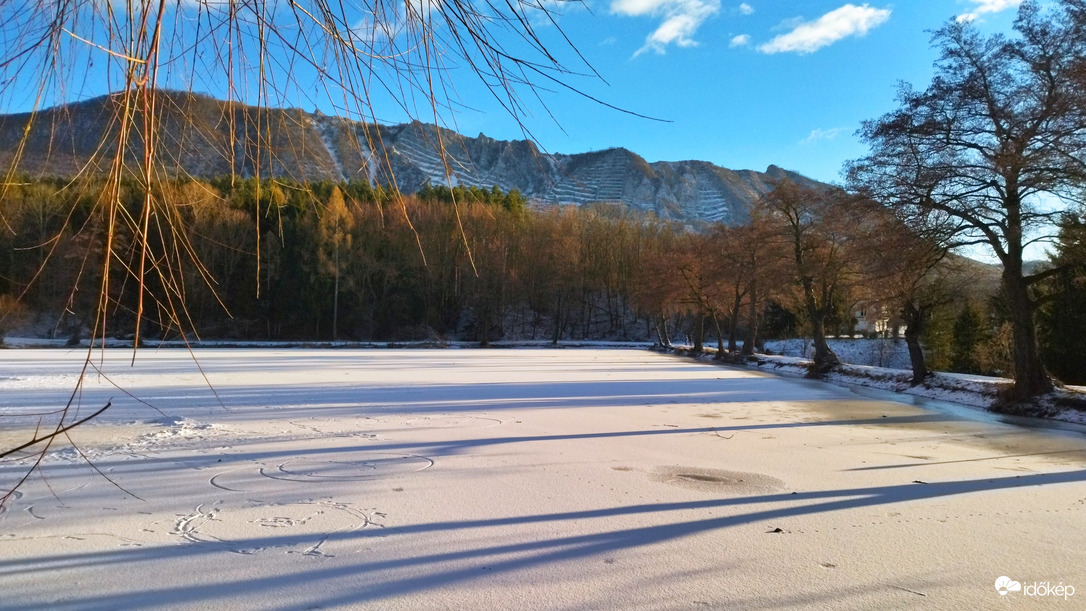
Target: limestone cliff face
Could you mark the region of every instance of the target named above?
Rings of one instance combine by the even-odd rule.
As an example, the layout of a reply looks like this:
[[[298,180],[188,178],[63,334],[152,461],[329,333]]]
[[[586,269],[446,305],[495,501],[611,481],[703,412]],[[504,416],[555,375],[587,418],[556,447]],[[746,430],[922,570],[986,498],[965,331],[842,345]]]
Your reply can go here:
[[[484,136],[466,137],[445,129],[417,122],[393,126],[366,124],[294,109],[258,109],[191,94],[162,93],[158,153],[169,170],[198,177],[209,177],[233,173],[244,176],[283,176],[303,180],[357,180],[396,186],[401,192],[413,193],[428,183],[519,189],[529,200],[541,204],[615,203],[670,219],[738,223],[746,219],[746,205],[772,188],[773,181],[786,177],[806,185],[814,182],[771,165],[766,172],[728,170],[704,161],[650,162],[623,148],[569,155],[543,153],[531,141],[500,141]],[[19,163],[20,170],[33,174],[71,176],[83,170],[105,171],[117,148],[116,116],[121,107],[116,96],[107,96],[37,113],[0,116],[0,168],[6,169],[14,159],[28,122],[33,120]],[[138,163],[144,135],[135,133],[127,153],[133,165]]]

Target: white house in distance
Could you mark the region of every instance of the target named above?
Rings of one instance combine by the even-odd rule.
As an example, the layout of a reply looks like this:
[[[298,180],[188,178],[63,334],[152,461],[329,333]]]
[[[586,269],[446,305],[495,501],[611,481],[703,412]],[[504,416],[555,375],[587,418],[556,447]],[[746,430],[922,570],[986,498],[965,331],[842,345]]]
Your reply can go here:
[[[870,305],[860,304],[853,310],[856,321],[855,331],[867,335],[873,333],[884,336],[889,335],[901,336],[904,332],[904,327],[899,327],[895,330],[891,324],[891,314],[889,309],[880,305]]]

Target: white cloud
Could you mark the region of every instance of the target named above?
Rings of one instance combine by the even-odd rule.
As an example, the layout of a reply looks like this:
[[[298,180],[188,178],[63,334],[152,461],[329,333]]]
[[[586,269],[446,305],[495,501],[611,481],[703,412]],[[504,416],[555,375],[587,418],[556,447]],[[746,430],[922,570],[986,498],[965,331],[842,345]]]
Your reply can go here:
[[[384,45],[397,36],[398,32],[402,29],[402,25],[388,20],[375,20],[371,17],[361,20],[350,27],[350,41],[353,45],[360,46],[370,52],[377,52],[377,47]]]
[[[811,53],[840,40],[852,36],[863,36],[871,29],[880,25],[889,19],[892,10],[871,8],[867,3],[861,6],[847,4],[824,15],[815,21],[800,23],[791,30],[758,47],[759,51],[769,54],[784,52],[793,52],[802,54]]]
[[[388,5],[365,11],[363,16],[349,27],[350,41],[372,53],[392,52],[389,48],[378,49],[401,35],[410,24],[432,19],[434,11],[441,11],[437,0],[407,0],[399,5]]]
[[[754,8],[750,5],[746,3],[741,3],[738,8],[739,12],[744,15],[750,15],[754,13]]]
[[[634,17],[645,16],[658,17],[664,19],[653,33],[647,37],[645,43],[634,55],[635,57],[649,50],[662,54],[671,43],[681,47],[697,46],[693,36],[702,24],[720,11],[720,0],[613,0],[611,4],[611,13]]]
[[[744,34],[733,37],[730,42],[730,47],[740,47],[749,45],[751,38],[749,35]]]
[[[769,29],[774,32],[789,32],[804,24],[805,20],[801,17],[791,17],[783,20]]]
[[[811,131],[809,135],[804,140],[800,141],[800,145],[808,145],[823,141],[827,141],[835,139],[839,135],[848,129],[840,127],[828,129],[817,128]]]
[[[440,11],[441,7],[438,0],[407,0],[403,4],[404,16],[407,21],[416,21],[419,23],[429,23],[435,10]]]
[[[962,22],[972,21],[985,14],[999,12],[1019,6],[1022,0],[968,0],[976,5],[972,11],[957,16],[957,21]]]

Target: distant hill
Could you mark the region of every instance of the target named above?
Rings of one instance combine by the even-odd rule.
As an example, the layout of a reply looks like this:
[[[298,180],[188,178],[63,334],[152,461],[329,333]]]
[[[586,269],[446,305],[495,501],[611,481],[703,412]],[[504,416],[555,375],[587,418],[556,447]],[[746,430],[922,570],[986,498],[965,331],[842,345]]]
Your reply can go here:
[[[542,153],[534,143],[525,140],[501,141],[484,136],[466,137],[441,127],[417,122],[392,126],[367,124],[295,109],[260,109],[187,93],[165,92],[160,96],[159,153],[168,171],[203,178],[232,174],[251,177],[259,166],[261,176],[287,176],[300,180],[362,180],[397,187],[401,192],[414,193],[427,183],[518,189],[531,201],[544,204],[620,203],[632,209],[653,212],[662,218],[695,221],[743,222],[746,205],[772,188],[772,181],[786,177],[806,186],[821,184],[772,165],[764,172],[726,169],[704,161],[648,162],[634,152],[621,148],[570,155]],[[71,176],[85,168],[93,172],[106,171],[117,147],[119,96],[105,96],[36,113],[19,164],[20,170],[37,175]],[[31,118],[30,114],[0,115],[0,169],[10,167]],[[142,146],[142,134],[137,132],[129,159],[135,165]]]

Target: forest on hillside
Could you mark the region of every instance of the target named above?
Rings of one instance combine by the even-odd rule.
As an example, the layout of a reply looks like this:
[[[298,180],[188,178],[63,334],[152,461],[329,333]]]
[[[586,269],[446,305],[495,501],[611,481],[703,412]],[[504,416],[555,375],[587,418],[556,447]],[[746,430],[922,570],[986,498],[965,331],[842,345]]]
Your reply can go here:
[[[132,338],[142,291],[144,300],[139,332],[143,338],[310,340],[468,340],[486,344],[505,339],[581,340],[610,339],[717,345],[722,354],[750,352],[762,339],[822,335],[914,335],[932,369],[1004,375],[1011,371],[1009,325],[992,270],[949,253],[936,242],[907,228],[877,205],[836,190],[805,189],[786,182],[752,208],[748,225],[713,225],[700,232],[611,205],[531,208],[518,192],[432,186],[408,197],[360,183],[294,183],[283,180],[226,179],[165,182],[154,198],[170,198],[172,215],[152,214],[152,251],[163,253],[142,289],[130,279],[143,249],[133,231],[108,233],[101,183],[26,179],[7,191],[2,210],[8,231],[0,232],[0,306],[4,311],[3,329],[31,327],[75,341],[95,332]],[[1038,289],[1053,294],[1038,314],[1047,367],[1067,382],[1084,383],[1075,337],[1083,337],[1086,270],[1072,264]],[[1082,222],[1068,217],[1054,261],[1086,261]],[[123,216],[139,220],[145,195],[135,182],[125,185]],[[101,319],[96,318],[103,290],[107,298]]]

